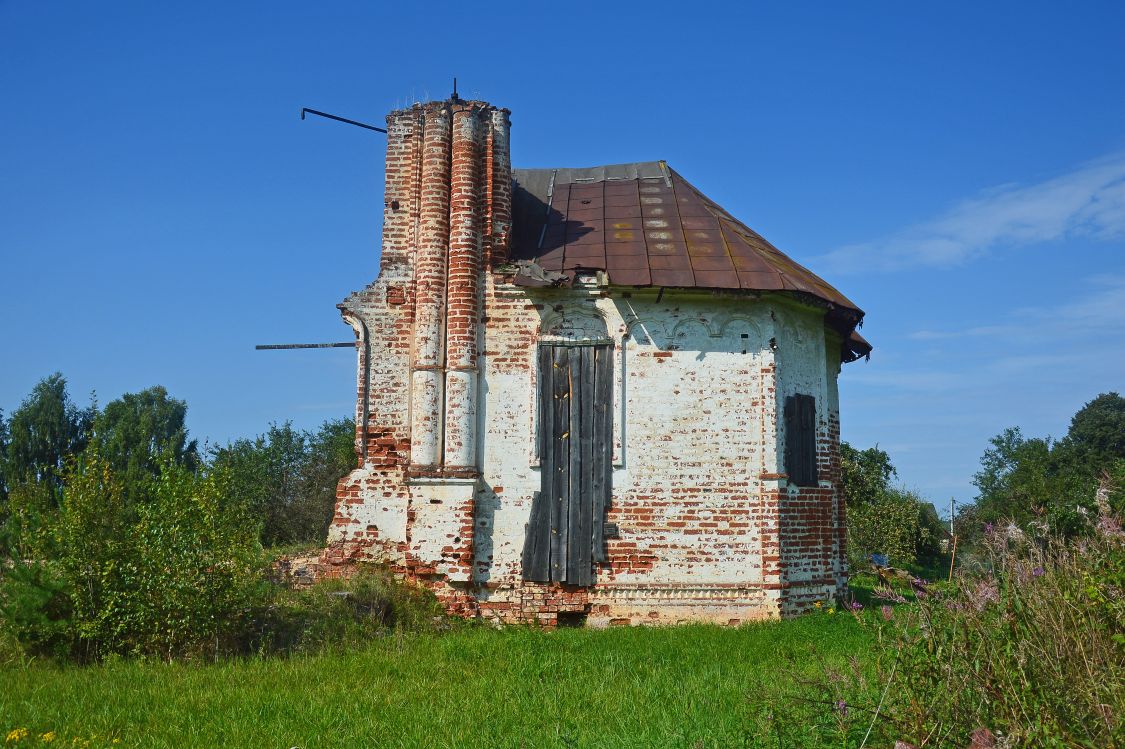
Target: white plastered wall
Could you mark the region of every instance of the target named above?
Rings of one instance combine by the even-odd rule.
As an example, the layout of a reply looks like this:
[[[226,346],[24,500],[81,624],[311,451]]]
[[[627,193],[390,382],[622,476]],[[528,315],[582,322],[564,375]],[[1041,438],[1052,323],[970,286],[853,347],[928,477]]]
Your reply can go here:
[[[538,332],[577,340],[608,336],[615,345],[613,520],[620,526],[620,538],[609,542],[613,568],[599,571],[597,588],[625,593],[632,587],[688,588],[709,591],[761,584],[760,524],[754,508],[762,488],[759,475],[777,472],[782,435],[777,428],[777,405],[789,391],[816,395],[819,408],[835,399],[830,393],[822,315],[780,300],[668,291],[659,300],[657,290],[624,294],[580,290],[528,292],[521,289],[499,289],[496,296],[531,300],[539,306],[513,304],[502,316],[490,310],[490,325],[485,325],[481,420],[483,478],[477,498],[474,581],[494,591],[519,583],[521,553],[533,494],[541,488],[536,456],[536,340]],[[776,361],[779,374],[776,394],[771,370]]]

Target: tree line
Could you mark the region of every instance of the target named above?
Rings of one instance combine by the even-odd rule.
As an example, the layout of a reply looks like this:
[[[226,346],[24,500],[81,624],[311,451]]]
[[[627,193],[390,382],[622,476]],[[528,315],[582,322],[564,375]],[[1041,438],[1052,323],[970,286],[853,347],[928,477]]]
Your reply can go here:
[[[83,471],[86,460],[94,456],[121,481],[124,503],[132,508],[146,504],[164,465],[195,472],[218,471],[228,475],[230,495],[223,502],[245,508],[255,524],[260,542],[267,547],[324,541],[334,508],[336,484],[355,464],[353,420],[330,420],[314,431],[295,429],[290,422],[270,425],[264,434],[202,449],[196,439],[190,439],[186,425],[187,403],[170,396],[162,385],[123,395],[100,408],[94,398],[84,408],[75,403],[60,372],[39,381],[9,418],[0,409],[0,523],[8,532],[0,535],[0,552],[13,540],[8,521],[22,508],[48,512],[60,509],[65,499],[65,479]]]
[[[989,528],[1005,524],[1026,527],[1030,522],[1065,538],[1091,532],[1091,520],[1106,512],[1119,517],[1125,510],[1125,399],[1115,392],[1101,394],[1087,403],[1072,417],[1067,433],[1061,439],[1025,436],[1019,427],[1009,427],[991,439],[972,482],[979,492],[972,502],[961,507],[953,523],[960,547],[970,552],[980,544]],[[877,447],[857,449],[845,442],[841,446],[842,487],[847,507],[849,558],[853,569],[865,568],[872,553],[886,554],[894,566],[932,566],[942,558],[941,540],[949,536],[933,505],[916,492],[896,483],[898,475],[888,454]],[[1105,487],[1106,508],[1097,507],[1098,487]]]
[[[41,380],[9,418],[0,413],[0,633],[15,639],[23,652],[79,659],[98,658],[110,653],[159,655],[165,657],[241,651],[277,616],[263,548],[297,544],[323,545],[334,509],[336,484],[355,464],[354,423],[346,419],[328,421],[314,431],[297,430],[287,421],[256,437],[202,448],[186,428],[187,405],[159,386],[126,394],[100,408],[94,400],[84,408],[73,402],[61,373]]]
[[[992,438],[973,481],[978,490],[975,502],[961,510],[955,522],[958,536],[970,541],[979,540],[988,527],[1011,522],[1019,526],[1036,523],[1068,537],[1083,533],[1104,508],[1097,507],[1097,491],[1103,486],[1111,514],[1120,516],[1125,510],[1125,398],[1114,392],[1099,395],[1084,405],[1072,418],[1066,433],[1060,440],[1049,437],[1027,437],[1018,426],[1009,428]]]

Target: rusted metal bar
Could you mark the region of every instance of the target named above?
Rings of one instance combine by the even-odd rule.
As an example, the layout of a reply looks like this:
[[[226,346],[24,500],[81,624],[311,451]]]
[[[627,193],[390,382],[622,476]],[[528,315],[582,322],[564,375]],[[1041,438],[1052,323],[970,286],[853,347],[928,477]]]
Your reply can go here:
[[[255,346],[255,350],[277,350],[302,349],[345,348],[353,348],[358,344],[354,341],[350,342],[324,343],[288,344],[264,344]]]
[[[305,114],[309,113],[330,119],[342,122],[386,134],[388,131],[385,129],[377,127],[353,120],[341,117],[309,108],[302,108],[301,113],[301,119],[305,120]]]

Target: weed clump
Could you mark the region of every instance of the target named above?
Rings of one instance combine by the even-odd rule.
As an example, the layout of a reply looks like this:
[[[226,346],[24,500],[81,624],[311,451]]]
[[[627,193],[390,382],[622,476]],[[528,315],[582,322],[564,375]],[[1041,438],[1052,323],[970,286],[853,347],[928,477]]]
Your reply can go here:
[[[349,578],[324,580],[305,588],[290,588],[275,584],[251,614],[241,645],[242,652],[266,655],[284,655],[315,652],[326,649],[353,647],[394,633],[439,631],[451,626],[440,604],[429,590],[397,580],[389,571],[374,565],[362,565],[357,573]]]
[[[988,739],[995,746],[1119,746],[1125,742],[1125,534],[1105,501],[1097,518],[1091,518],[1086,536],[1066,538],[1038,523],[1022,529],[1014,524],[988,527],[972,567],[961,571],[952,586],[920,586],[910,606],[896,606],[905,599],[887,591],[876,611],[854,615],[877,635],[875,664],[864,668],[857,658],[850,669],[827,669],[818,677],[804,681],[800,700],[775,690],[770,700],[771,731],[807,746],[809,726],[820,726],[818,737],[889,746],[901,739],[915,746],[964,747]]]

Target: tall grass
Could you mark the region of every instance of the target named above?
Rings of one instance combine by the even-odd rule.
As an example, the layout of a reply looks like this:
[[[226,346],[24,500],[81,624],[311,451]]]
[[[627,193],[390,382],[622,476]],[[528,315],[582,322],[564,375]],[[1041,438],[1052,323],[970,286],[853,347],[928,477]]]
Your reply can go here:
[[[871,600],[878,616],[856,614],[857,621],[873,628],[877,646],[866,668],[858,662],[844,669],[828,665],[816,679],[805,680],[799,694],[773,690],[775,713],[785,725],[834,724],[836,741],[842,745],[890,746],[900,739],[915,747],[1018,746],[1049,747],[1125,747],[1125,534],[1105,506],[1085,537],[1066,539],[1050,532],[1045,526],[989,528],[971,566],[961,571],[954,587],[914,585],[918,600],[910,606],[891,605],[904,600],[899,592],[874,590]]]
[[[118,738],[123,746],[168,747],[570,747],[776,747],[763,698],[763,683],[776,682],[779,658],[812,665],[819,661],[844,664],[848,654],[866,652],[871,634],[846,616],[821,614],[797,620],[729,628],[708,627],[536,630],[469,627],[442,634],[392,634],[357,650],[286,658],[232,660],[210,665],[121,660],[78,669],[34,663],[0,669],[0,731],[27,728],[30,737],[52,730],[64,742],[98,736],[93,745]]]

